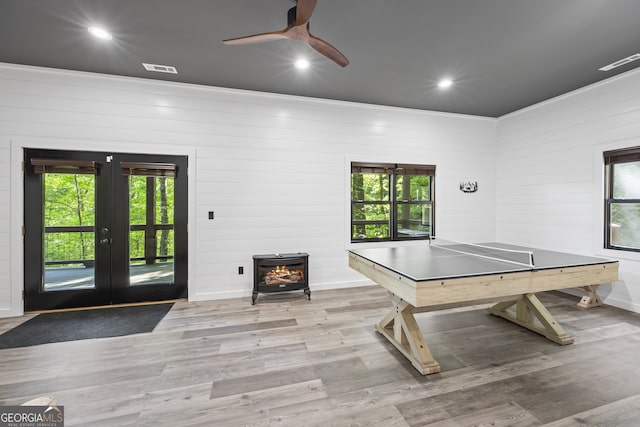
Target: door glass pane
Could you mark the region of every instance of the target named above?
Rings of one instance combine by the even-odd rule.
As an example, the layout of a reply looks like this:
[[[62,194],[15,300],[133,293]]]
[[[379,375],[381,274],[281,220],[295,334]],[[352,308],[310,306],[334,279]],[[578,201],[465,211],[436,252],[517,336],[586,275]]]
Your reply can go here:
[[[95,288],[95,262],[95,176],[83,174],[49,174],[42,174],[44,194],[44,234],[43,238],[44,278],[44,291]]]
[[[170,284],[174,283],[174,236],[173,232],[174,216],[174,183],[172,178],[158,177],[129,176],[129,213],[130,231],[129,235],[130,279],[130,285]]]
[[[156,232],[157,243],[156,246],[157,267],[158,277],[162,279],[162,283],[174,283],[174,233],[173,229],[174,225],[174,178],[158,177],[153,179],[155,182],[155,204],[156,208],[155,223],[158,228]]]

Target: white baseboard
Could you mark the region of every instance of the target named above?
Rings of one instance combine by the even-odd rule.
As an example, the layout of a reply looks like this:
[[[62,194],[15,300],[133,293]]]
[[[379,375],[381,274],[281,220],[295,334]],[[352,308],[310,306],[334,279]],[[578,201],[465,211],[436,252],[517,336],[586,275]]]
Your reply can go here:
[[[22,309],[0,308],[0,318],[18,317],[23,315],[24,313]]]
[[[612,306],[629,311],[636,313],[640,313],[640,305],[627,300],[621,299],[614,296],[608,296],[601,299],[604,303],[604,304]]]

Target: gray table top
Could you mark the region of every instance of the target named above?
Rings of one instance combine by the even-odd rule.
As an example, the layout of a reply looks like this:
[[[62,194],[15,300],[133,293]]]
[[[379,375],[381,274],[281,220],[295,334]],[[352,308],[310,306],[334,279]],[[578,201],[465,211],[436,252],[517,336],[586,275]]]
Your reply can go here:
[[[533,252],[534,267],[480,257],[472,255],[464,254],[434,245],[412,246],[381,248],[351,249],[350,252],[415,281],[422,281],[508,273],[536,270],[593,265],[615,262],[615,260],[533,248],[490,242],[481,245],[504,249]]]

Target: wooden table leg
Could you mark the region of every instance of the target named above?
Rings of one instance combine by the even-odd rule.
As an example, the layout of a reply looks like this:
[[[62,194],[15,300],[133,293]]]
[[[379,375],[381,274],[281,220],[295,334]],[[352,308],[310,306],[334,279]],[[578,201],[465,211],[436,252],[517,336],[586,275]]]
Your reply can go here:
[[[376,326],[376,330],[390,341],[413,365],[421,374],[425,375],[440,372],[441,370],[440,365],[433,357],[427,345],[416,321],[414,317],[414,307],[399,297],[392,295],[393,308],[389,314],[382,319]]]
[[[544,336],[548,339],[562,345],[572,344],[575,340],[569,335],[568,335],[546,308],[534,294],[527,294],[520,296],[517,300],[502,302],[497,304],[489,308],[489,312],[494,315],[503,318],[535,332]]]
[[[577,305],[579,307],[587,309],[590,308],[604,305],[602,301],[597,294],[597,289],[599,285],[591,285],[583,286],[576,289],[582,290],[585,294]]]

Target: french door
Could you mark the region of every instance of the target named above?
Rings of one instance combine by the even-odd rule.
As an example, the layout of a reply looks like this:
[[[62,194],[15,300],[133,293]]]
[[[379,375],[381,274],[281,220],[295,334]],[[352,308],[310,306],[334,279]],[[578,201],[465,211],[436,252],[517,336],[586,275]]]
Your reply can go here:
[[[24,249],[25,311],[42,310],[173,299],[187,296],[187,157],[181,156],[24,149]]]

